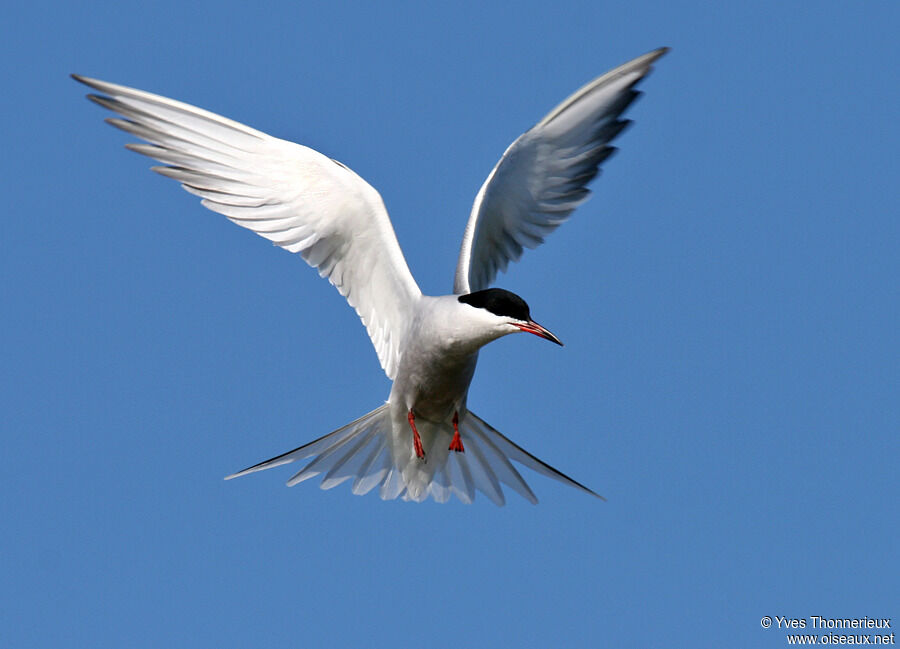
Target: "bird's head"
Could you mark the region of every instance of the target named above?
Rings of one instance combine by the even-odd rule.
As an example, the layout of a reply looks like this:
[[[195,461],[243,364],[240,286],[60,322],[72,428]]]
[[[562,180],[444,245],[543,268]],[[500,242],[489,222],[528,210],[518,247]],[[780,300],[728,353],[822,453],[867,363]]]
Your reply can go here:
[[[492,338],[497,338],[501,336],[522,331],[536,335],[562,346],[562,342],[548,330],[531,319],[529,307],[521,297],[509,291],[498,288],[491,288],[458,296],[459,302],[480,310],[479,316],[492,331]]]

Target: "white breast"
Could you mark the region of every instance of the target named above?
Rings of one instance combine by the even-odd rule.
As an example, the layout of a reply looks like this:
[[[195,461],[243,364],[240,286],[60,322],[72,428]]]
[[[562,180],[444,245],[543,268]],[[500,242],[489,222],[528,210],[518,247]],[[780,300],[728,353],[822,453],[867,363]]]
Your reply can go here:
[[[479,347],[495,338],[479,320],[478,310],[459,302],[455,295],[437,297],[423,296],[410,330],[391,394],[391,403],[414,411],[416,416],[435,421],[449,421],[455,411],[464,411],[467,392],[476,366]]]

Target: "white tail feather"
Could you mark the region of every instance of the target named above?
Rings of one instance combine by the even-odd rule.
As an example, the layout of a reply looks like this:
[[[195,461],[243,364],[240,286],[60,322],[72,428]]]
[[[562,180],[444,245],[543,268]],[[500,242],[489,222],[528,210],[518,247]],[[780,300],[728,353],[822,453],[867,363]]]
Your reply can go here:
[[[352,478],[352,493],[362,496],[378,486],[381,499],[390,500],[398,498],[421,502],[430,496],[438,503],[448,502],[453,494],[464,503],[472,503],[478,490],[500,507],[505,503],[502,483],[513,489],[531,503],[538,503],[537,498],[511,461],[598,497],[602,497],[543,462],[515,444],[470,411],[462,417],[458,428],[466,451],[461,453],[448,451],[453,430],[451,426],[424,421],[418,426],[426,452],[427,461],[423,462],[413,454],[410,431],[402,427],[395,435],[388,403],[341,428],[312,442],[227,477],[229,479],[303,459],[314,458],[286,483],[290,486],[324,473],[321,489],[330,489]]]

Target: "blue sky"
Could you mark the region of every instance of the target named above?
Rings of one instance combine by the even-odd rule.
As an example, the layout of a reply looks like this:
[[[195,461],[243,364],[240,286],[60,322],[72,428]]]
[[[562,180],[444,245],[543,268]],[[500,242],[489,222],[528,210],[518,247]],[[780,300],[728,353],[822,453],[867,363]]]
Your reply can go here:
[[[440,6],[278,2],[258,5],[219,3],[30,3],[7,8],[0,34],[4,73],[2,176],[7,197],[1,251],[0,458],[0,645],[12,647],[656,647],[785,646],[785,632],[760,628],[761,616],[900,617],[898,590],[898,281],[898,3],[530,3]],[[416,505],[317,489],[312,482],[286,489],[287,468],[224,483],[222,476],[319,436],[382,403],[390,389],[363,329],[337,293],[299,260],[213,214],[122,146],[129,138],[106,126],[68,74],[74,71],[179,98],[319,150],[350,166],[382,192],[413,274],[426,293],[449,292],[461,233],[475,192],[506,146],[570,92],[613,66],[661,45],[671,46],[630,113],[635,122],[575,218],[497,282],[527,298],[535,318],[564,339],[564,349],[524,336],[510,336],[483,350],[469,407],[529,450],[608,497],[606,504],[536,475],[531,481],[542,503]]]

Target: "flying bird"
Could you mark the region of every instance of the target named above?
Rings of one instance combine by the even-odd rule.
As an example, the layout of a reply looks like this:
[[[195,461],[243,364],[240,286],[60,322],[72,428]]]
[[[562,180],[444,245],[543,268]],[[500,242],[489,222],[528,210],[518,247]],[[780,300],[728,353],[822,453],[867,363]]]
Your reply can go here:
[[[424,296],[409,270],[380,194],[347,166],[305,146],[280,139],[197,107],[135,89],[73,74],[73,78],[103,94],[88,94],[90,100],[120,115],[105,121],[145,141],[125,146],[162,163],[152,169],[177,181],[206,207],[301,257],[337,288],[361,318],[392,387],[386,403],[350,423],[310,443],[230,475],[228,479],[304,459],[313,458],[286,483],[290,486],[324,473],[321,486],[325,490],[352,479],[352,493],[365,494],[378,487],[381,498],[446,502],[455,494],[462,502],[472,503],[478,490],[498,505],[505,503],[504,484],[534,504],[538,499],[512,462],[596,496],[600,496],[521,448],[467,408],[467,396],[481,346],[508,334],[526,332],[562,346],[558,338],[532,318],[528,304],[521,297],[490,285],[527,248],[535,248],[590,196],[586,186],[599,174],[599,167],[616,149],[610,144],[630,122],[621,115],[640,94],[635,87],[669,48],[659,48],[622,65],[579,88],[509,146],[477,193],[464,233],[451,295]]]

